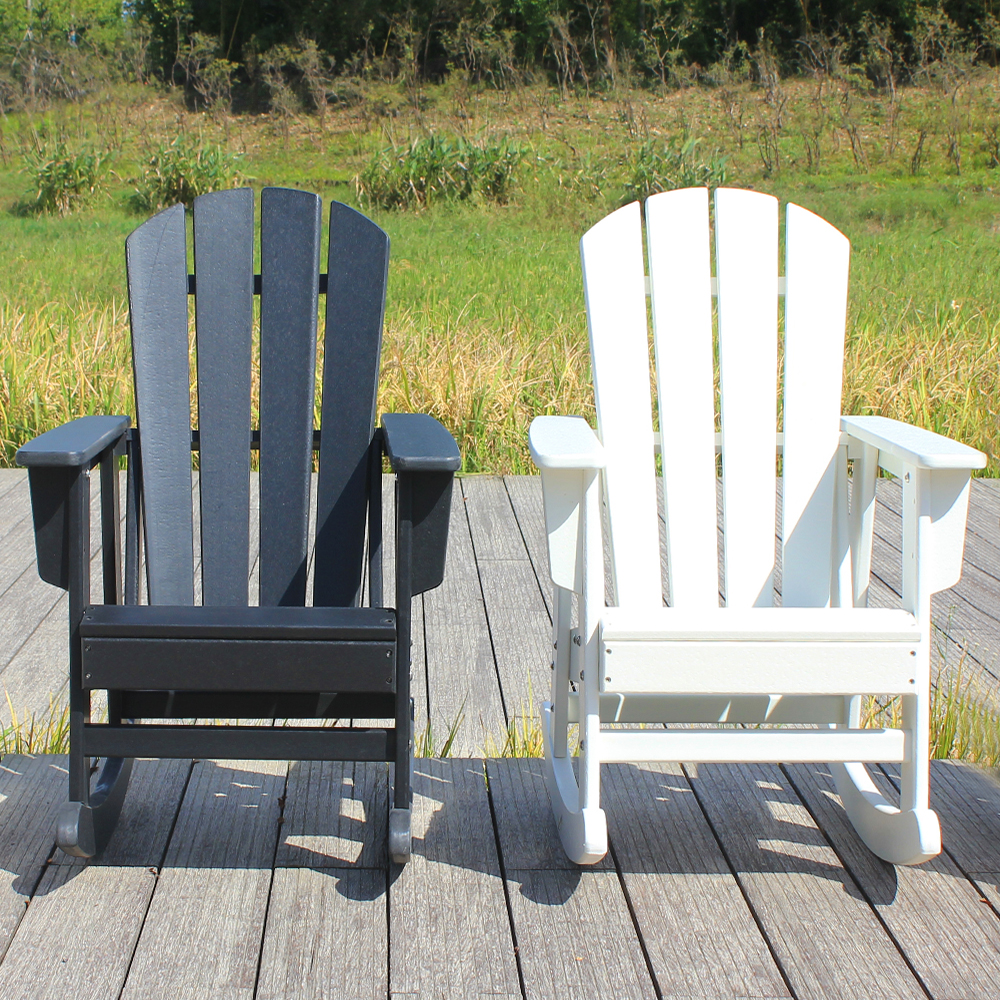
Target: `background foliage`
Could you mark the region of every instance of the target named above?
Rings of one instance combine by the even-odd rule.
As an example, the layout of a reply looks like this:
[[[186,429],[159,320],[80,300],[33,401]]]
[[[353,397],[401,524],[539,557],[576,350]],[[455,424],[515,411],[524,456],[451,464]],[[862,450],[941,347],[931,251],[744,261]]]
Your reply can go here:
[[[183,86],[192,109],[296,111],[308,107],[324,113],[329,104],[352,99],[358,81],[376,79],[402,83],[412,88],[453,75],[501,89],[541,81],[586,89],[618,84],[623,77],[645,85],[714,82],[735,71],[759,83],[777,72],[835,72],[844,66],[876,83],[892,87],[930,75],[946,63],[954,70],[980,62],[995,64],[1000,48],[1000,27],[992,0],[351,0],[42,0],[0,0],[0,104],[5,110],[41,99],[82,97],[100,80],[144,80],[151,76]]]

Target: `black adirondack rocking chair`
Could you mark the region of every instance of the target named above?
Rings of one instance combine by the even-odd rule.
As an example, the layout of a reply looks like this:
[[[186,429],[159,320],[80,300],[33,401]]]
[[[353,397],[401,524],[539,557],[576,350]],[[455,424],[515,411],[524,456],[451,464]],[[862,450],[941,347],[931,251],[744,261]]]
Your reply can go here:
[[[119,816],[134,756],[379,761],[395,762],[388,853],[399,863],[409,858],[413,717],[410,693],[410,602],[443,579],[453,475],[461,461],[452,436],[430,416],[396,413],[374,426],[389,249],[388,235],[363,215],[339,203],[330,207],[328,274],[320,274],[321,199],[307,192],[270,188],[261,198],[260,274],[254,275],[254,198],[250,189],[204,195],[194,202],[194,275],[188,275],[184,207],[177,205],[148,220],[126,240],[137,417],[137,427],[125,416],[86,416],[42,435],[18,450],[17,461],[29,469],[38,566],[41,579],[69,591],[70,798],[58,817],[57,842],[69,854],[88,858],[104,849]],[[396,475],[395,609],[383,605],[381,484],[383,453]],[[100,466],[103,604],[91,601],[90,473]],[[259,449],[259,606],[249,606],[251,474],[252,449]],[[385,719],[376,729],[340,726],[198,725],[173,721],[194,719]],[[314,430],[318,295],[326,293],[321,429]],[[254,295],[260,295],[260,427],[251,429]],[[192,431],[187,295],[195,297],[198,429]],[[124,580],[121,571],[117,458],[127,455]],[[91,694],[107,690],[108,721],[91,721]],[[312,551],[309,544],[311,477],[315,450],[319,453]],[[200,503],[200,553],[195,553],[193,503]],[[140,604],[140,563],[144,556],[149,604]],[[199,453],[199,478],[192,501],[192,450]],[[312,559],[312,605],[306,606],[310,550]],[[365,578],[366,524],[368,606],[362,606]]]

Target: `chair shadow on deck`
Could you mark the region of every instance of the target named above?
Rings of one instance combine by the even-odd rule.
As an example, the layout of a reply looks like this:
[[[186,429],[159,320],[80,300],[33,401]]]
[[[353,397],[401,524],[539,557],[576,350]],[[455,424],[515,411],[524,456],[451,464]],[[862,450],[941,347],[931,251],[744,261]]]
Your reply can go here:
[[[827,765],[801,765],[795,778],[811,777],[821,796],[829,797],[822,817],[808,808],[786,773],[776,766],[686,765],[691,782],[678,765],[606,764],[602,768],[602,804],[608,814],[610,853],[596,868],[640,875],[808,875],[839,883],[847,895],[879,905],[893,902],[898,889],[896,868],[872,855],[856,836],[838,801]],[[524,855],[520,861],[506,859],[506,868],[559,870],[557,880],[524,879],[519,891],[537,903],[556,904],[566,901],[589,869],[570,864],[563,853],[544,789],[544,763],[539,760],[518,760],[521,782],[536,790],[520,812],[529,814],[533,822],[523,821],[523,828],[535,842],[531,849],[515,844],[515,852]],[[845,850],[865,867],[864,895],[842,864]],[[509,762],[486,761],[492,783],[503,795],[503,780],[494,781],[494,769]],[[498,804],[501,838],[504,811]]]
[[[139,761],[117,831],[105,852],[88,864],[102,867],[263,868],[312,868],[338,879],[337,891],[349,899],[379,898],[404,870],[388,863],[384,843],[391,769],[385,764],[298,762],[266,769],[252,762]],[[868,852],[853,832],[835,797],[831,775],[826,765],[801,765],[787,771],[771,766],[701,765],[687,768],[691,781],[677,765],[605,764],[604,786],[612,849],[602,868],[623,874],[691,875],[807,875],[839,882],[847,894],[876,905],[891,904],[899,891],[897,870]],[[488,795],[475,791],[484,766],[476,759],[416,761],[414,773],[415,812],[413,862],[433,862],[499,875],[499,860],[525,897],[546,905],[559,905],[571,897],[589,869],[570,864],[562,852],[544,788],[544,762],[537,759],[486,760]],[[76,877],[88,866],[54,849],[53,823],[64,792],[64,758],[40,759],[32,784],[36,816],[29,823],[6,824],[11,833],[0,845],[0,866],[15,876],[11,887],[27,899],[50,883],[40,877],[47,861],[70,870],[54,886]],[[1000,782],[985,770],[963,768],[965,794],[974,793],[968,817],[944,814],[947,842],[968,842],[970,823],[981,831],[974,843],[980,854],[972,874],[1000,890],[1000,849],[984,849],[1000,815]],[[353,868],[385,871],[385,882],[342,877]],[[0,808],[24,809],[23,801],[8,784]],[[554,878],[521,877],[533,871],[557,872]],[[944,869],[946,862],[937,858],[923,867]]]

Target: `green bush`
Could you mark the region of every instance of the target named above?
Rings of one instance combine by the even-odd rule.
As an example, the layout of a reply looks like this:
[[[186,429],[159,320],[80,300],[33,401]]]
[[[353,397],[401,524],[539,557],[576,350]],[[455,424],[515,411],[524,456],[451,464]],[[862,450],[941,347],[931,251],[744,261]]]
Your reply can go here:
[[[73,152],[60,139],[51,149],[43,146],[29,154],[27,170],[35,175],[36,197],[29,207],[36,212],[57,212],[61,215],[68,214],[94,194],[98,188],[108,160],[108,155],[92,149]]]
[[[180,202],[189,205],[199,195],[236,186],[242,180],[238,167],[239,158],[217,145],[204,145],[183,136],[177,136],[174,140],[155,149],[148,159],[135,199],[137,207],[143,210],[155,210]]]
[[[517,168],[525,157],[525,148],[506,138],[473,142],[461,137],[449,138],[432,135],[416,139],[406,147],[393,145],[380,150],[356,178],[358,198],[364,206],[386,208],[423,208],[438,200],[479,200],[503,204],[509,201],[514,187]]]
[[[655,193],[682,188],[704,186],[713,187],[725,185],[727,178],[727,160],[716,151],[706,161],[700,158],[698,152],[701,138],[685,136],[680,144],[670,139],[664,145],[648,139],[636,148],[629,163],[629,174],[624,187],[624,202],[642,200]]]

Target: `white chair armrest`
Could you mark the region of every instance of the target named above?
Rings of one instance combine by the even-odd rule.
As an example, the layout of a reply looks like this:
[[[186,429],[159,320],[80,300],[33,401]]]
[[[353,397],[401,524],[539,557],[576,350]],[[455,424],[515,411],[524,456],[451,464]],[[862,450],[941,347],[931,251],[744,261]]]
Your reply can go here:
[[[874,462],[877,451],[877,465],[903,480],[904,497],[902,542],[903,554],[903,606],[921,617],[929,612],[929,595],[952,586],[961,578],[971,470],[985,467],[987,459],[980,451],[932,432],[883,417],[845,417],[841,421],[842,430],[872,453],[870,460],[862,456],[862,463]],[[873,514],[875,469],[871,468],[862,476],[869,477],[868,506]],[[867,532],[871,533],[872,517],[866,514]],[[911,491],[911,501],[905,501],[907,491]]]
[[[542,416],[533,419],[529,432],[529,445],[532,458],[541,473],[550,575],[557,586],[581,593],[583,558],[580,535],[581,509],[587,490],[605,464],[604,449],[593,430],[582,417]]]
[[[591,427],[582,417],[564,416],[539,416],[532,421],[529,432],[529,446],[532,459],[539,469],[570,469],[579,470],[604,468],[606,463],[603,447]]]
[[[842,416],[841,429],[860,442],[878,449],[881,456],[888,455],[904,465],[930,470],[982,469],[988,460],[982,452],[936,433],[891,419],[878,416]]]

